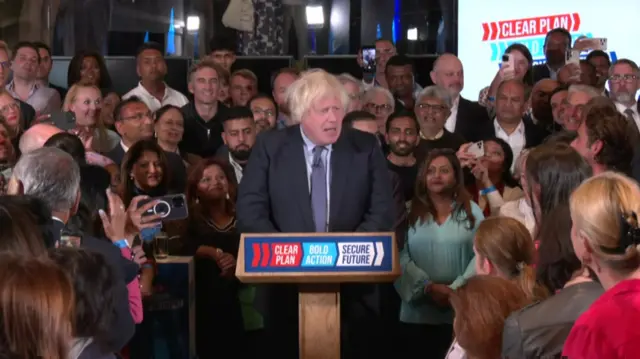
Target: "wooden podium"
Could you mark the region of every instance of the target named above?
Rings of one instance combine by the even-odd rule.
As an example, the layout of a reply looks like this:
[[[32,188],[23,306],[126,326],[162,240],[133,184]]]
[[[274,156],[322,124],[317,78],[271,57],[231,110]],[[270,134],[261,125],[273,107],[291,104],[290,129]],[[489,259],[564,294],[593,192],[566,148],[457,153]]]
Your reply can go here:
[[[237,261],[236,276],[244,283],[299,283],[299,323],[300,359],[340,359],[340,283],[373,283],[390,282],[400,275],[399,259],[394,233],[289,233],[267,234],[242,234]]]

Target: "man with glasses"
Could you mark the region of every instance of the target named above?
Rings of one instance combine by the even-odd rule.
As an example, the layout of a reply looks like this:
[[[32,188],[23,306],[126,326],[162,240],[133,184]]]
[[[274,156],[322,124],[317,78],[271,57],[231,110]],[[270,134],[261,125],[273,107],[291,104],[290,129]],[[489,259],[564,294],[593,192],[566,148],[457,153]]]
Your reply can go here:
[[[269,95],[263,94],[258,94],[251,99],[248,104],[249,108],[251,109],[256,126],[256,130],[258,134],[265,131],[270,130],[276,127],[277,109],[275,102]]]
[[[6,83],[11,76],[11,64],[10,62],[11,52],[7,44],[0,40],[0,88],[4,89]],[[30,126],[33,121],[35,117],[35,111],[32,106],[22,101],[16,99],[20,109],[21,130],[26,128]]]
[[[610,69],[609,84],[610,92],[609,97],[614,101],[619,112],[626,116],[628,120],[634,123],[640,128],[640,118],[636,94],[640,88],[639,71],[638,65],[634,61],[627,59],[620,59],[613,64]]]
[[[13,97],[27,103],[33,107],[37,114],[48,114],[54,112],[59,111],[61,107],[61,100],[57,91],[37,83],[37,73],[40,62],[40,57],[37,49],[31,42],[20,42],[15,46],[11,63],[11,69],[13,73],[13,79],[6,87]]]
[[[120,144],[105,155],[120,166],[125,154],[133,144],[141,140],[152,138],[154,131],[154,126],[153,115],[145,103],[137,97],[133,96],[121,102],[116,108],[114,112],[116,130],[121,137]]]
[[[386,122],[389,115],[395,111],[395,101],[393,96],[390,91],[383,87],[372,87],[364,93],[363,100],[364,105],[363,109],[375,116],[378,126],[378,134],[384,135],[386,131]]]

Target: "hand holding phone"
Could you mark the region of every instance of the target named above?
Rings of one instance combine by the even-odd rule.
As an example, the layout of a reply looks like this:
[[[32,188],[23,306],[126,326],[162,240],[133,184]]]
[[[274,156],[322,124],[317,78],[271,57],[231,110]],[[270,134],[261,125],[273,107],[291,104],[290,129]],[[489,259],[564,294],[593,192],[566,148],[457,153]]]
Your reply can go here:
[[[186,219],[188,216],[188,211],[186,198],[184,194],[175,194],[155,198],[145,199],[138,202],[138,206],[141,207],[151,202],[155,204],[142,213],[142,217],[151,217],[149,216],[159,217],[161,221],[166,221]]]
[[[373,46],[366,46],[362,48],[362,67],[365,72],[372,72],[372,73],[376,71],[376,48]]]
[[[479,141],[472,144],[471,145],[467,150],[467,152],[473,155],[476,159],[484,156],[485,154],[484,146],[483,141]]]
[[[515,75],[515,65],[513,57],[509,54],[505,54],[502,56],[501,71],[503,80],[507,80],[512,79]]]

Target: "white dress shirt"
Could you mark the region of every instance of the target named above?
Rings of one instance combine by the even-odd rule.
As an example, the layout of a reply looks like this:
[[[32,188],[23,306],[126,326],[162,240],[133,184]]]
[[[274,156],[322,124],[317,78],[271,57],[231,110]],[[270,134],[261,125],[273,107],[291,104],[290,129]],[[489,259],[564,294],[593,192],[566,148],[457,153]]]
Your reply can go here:
[[[233,168],[235,173],[236,179],[239,185],[241,181],[243,176],[243,169],[241,165],[237,162],[235,160],[232,156],[230,152],[229,155],[229,162]]]
[[[453,102],[450,115],[445,122],[444,128],[448,131],[454,134],[457,121],[457,116],[458,108],[460,100],[460,96],[458,96]]]
[[[123,100],[135,96],[139,97],[153,113],[163,106],[168,105],[172,105],[180,108],[189,102],[187,98],[181,93],[171,88],[165,83],[165,92],[162,101],[160,101],[145,89],[140,82],[137,87],[136,87],[123,96]]]
[[[512,150],[513,154],[513,160],[511,166],[511,171],[513,171],[516,160],[524,148],[526,144],[525,131],[524,123],[521,121],[516,129],[510,134],[504,131],[504,130],[496,119],[494,119],[494,126],[496,137],[501,139],[508,143]]]

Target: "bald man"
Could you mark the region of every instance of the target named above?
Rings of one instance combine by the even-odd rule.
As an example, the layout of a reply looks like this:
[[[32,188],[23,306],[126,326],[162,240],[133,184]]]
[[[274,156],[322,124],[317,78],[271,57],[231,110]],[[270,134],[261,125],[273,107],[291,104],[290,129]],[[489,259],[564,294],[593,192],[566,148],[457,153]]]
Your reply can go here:
[[[43,147],[45,142],[51,137],[56,134],[63,131],[54,126],[46,124],[36,124],[30,128],[24,133],[20,139],[19,144],[20,152],[24,154]]]
[[[464,87],[464,77],[463,66],[460,60],[453,54],[447,53],[439,56],[434,63],[433,69],[430,74],[431,79],[435,84],[447,89],[451,98],[453,103],[450,114],[445,123],[445,128],[450,132],[460,134],[468,142],[474,142],[482,139],[476,128],[490,122],[486,108],[475,102],[462,98],[460,94]]]
[[[535,123],[545,127],[554,125],[552,109],[550,101],[550,97],[554,90],[560,86],[559,82],[548,78],[547,79],[543,79],[536,83],[533,88],[531,93],[530,102],[532,111],[531,120]]]

